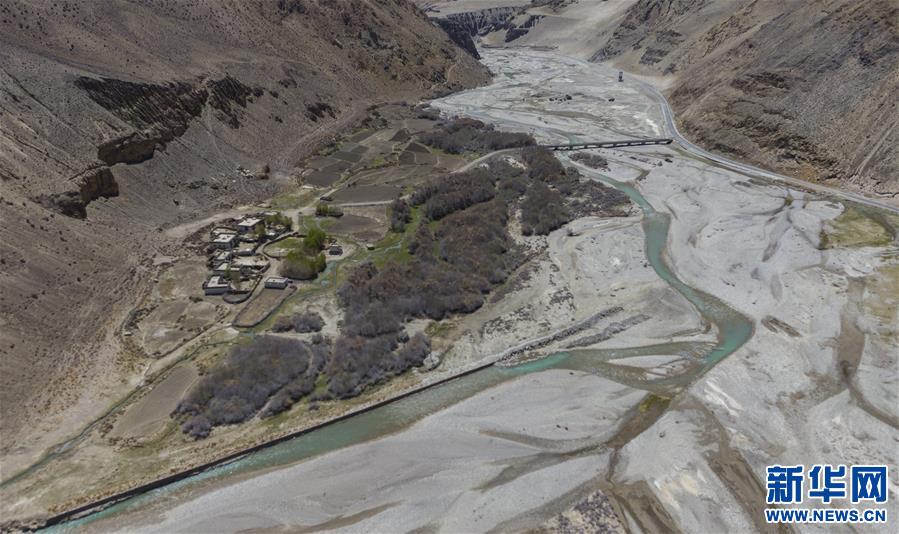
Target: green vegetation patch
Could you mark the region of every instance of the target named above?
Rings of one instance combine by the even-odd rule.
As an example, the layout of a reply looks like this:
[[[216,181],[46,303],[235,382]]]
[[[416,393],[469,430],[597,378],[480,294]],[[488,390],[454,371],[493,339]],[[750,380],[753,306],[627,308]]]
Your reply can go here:
[[[317,217],[328,217],[339,218],[343,216],[344,214],[342,210],[339,207],[330,205],[323,202],[316,204],[315,213]]]
[[[893,238],[888,228],[880,222],[869,216],[855,206],[851,206],[833,220],[826,224],[820,235],[820,245],[821,249],[836,248],[844,248],[874,246],[884,246],[890,243]]]
[[[396,164],[397,161],[389,160],[382,155],[378,155],[368,164],[366,165],[365,169],[367,170],[380,168]]]
[[[422,221],[423,215],[420,206],[410,207],[406,206],[405,202],[401,202],[408,210],[401,218],[402,223],[394,225],[391,232],[375,244],[375,249],[368,254],[368,259],[379,268],[389,262],[406,263],[412,259],[412,255],[409,250],[409,245]],[[395,216],[391,212],[391,217]]]
[[[307,191],[302,191],[298,193],[288,193],[277,196],[271,199],[269,203],[272,209],[279,210],[295,209],[305,206],[310,200],[313,197],[314,193]]]
[[[290,278],[304,280],[314,279],[317,275],[325,270],[326,264],[325,255],[320,251],[324,249],[327,237],[324,231],[319,228],[315,227],[309,229],[307,234],[296,248],[290,249],[287,255],[283,260],[280,267],[280,275]]]
[[[657,408],[665,409],[670,402],[670,398],[663,397],[654,393],[649,393],[641,402],[638,407],[640,413],[645,413]]]
[[[289,231],[292,227],[293,223],[291,218],[279,212],[277,212],[266,216],[264,220],[267,227],[268,226],[282,226]]]

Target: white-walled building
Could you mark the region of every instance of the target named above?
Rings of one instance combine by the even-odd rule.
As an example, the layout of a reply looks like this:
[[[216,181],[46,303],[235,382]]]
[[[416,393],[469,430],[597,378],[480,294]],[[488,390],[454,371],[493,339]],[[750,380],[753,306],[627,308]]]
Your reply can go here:
[[[290,283],[289,279],[281,277],[269,277],[265,279],[264,286],[266,288],[281,289],[285,289]]]
[[[255,232],[257,228],[262,227],[264,223],[262,219],[255,217],[248,217],[241,220],[238,224],[238,231],[243,234]]]
[[[204,293],[207,295],[218,295],[228,293],[231,289],[231,285],[229,281],[221,276],[215,275],[209,278],[203,285]]]
[[[215,236],[214,237],[211,243],[214,248],[229,250],[234,248],[238,243],[238,236],[235,234],[230,234],[222,233]]]

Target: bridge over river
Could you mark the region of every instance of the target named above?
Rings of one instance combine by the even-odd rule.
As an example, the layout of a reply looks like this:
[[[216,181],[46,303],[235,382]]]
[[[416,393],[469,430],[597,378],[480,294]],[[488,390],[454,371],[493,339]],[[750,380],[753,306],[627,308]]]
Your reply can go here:
[[[601,148],[615,148],[636,146],[659,145],[667,145],[673,142],[673,138],[655,138],[651,139],[637,139],[610,141],[598,141],[568,144],[552,145],[539,145],[555,151],[566,151],[590,149]]]

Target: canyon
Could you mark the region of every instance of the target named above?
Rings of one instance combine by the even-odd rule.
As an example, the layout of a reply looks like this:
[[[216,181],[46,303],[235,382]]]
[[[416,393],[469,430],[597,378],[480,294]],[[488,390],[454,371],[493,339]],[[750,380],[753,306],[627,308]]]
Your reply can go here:
[[[0,513],[0,531],[49,527],[54,531],[337,530],[764,531],[764,467],[792,463],[897,464],[899,159],[894,95],[899,91],[899,9],[890,2],[707,0],[333,0],[38,2],[16,0],[0,5]],[[277,272],[317,234],[315,273],[285,280],[285,292],[258,284],[239,295],[204,295],[209,268],[241,285],[240,274],[216,263],[215,237],[255,217],[253,235],[231,236]],[[263,395],[263,371],[289,360],[289,349],[268,360],[270,347],[298,347],[307,357],[288,380]],[[663,137],[665,144],[550,153],[557,144]],[[255,409],[234,415],[240,395],[254,397]]]

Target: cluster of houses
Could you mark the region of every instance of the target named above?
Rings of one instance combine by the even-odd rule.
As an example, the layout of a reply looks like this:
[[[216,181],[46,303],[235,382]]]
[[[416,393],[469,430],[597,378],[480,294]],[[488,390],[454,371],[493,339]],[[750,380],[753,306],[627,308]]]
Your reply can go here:
[[[277,212],[263,212],[225,223],[213,229],[209,238],[207,250],[210,273],[203,285],[204,293],[208,295],[221,295],[229,293],[249,293],[254,289],[270,266],[269,260],[263,255],[257,252],[265,242],[279,237],[290,230],[282,221]],[[265,287],[284,289],[290,281],[277,277],[269,277],[264,281]]]

